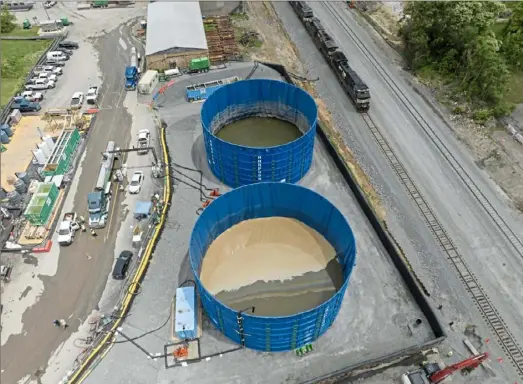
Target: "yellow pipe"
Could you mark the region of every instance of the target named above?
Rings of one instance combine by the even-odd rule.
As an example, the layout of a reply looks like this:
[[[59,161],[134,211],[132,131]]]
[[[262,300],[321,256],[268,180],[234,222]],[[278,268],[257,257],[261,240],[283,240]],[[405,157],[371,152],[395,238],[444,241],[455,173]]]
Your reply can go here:
[[[161,129],[161,143],[164,156],[165,182],[164,195],[164,205],[160,220],[160,225],[157,226],[152,238],[148,243],[143,257],[131,284],[138,285],[144,273],[150,258],[153,245],[155,244],[159,235],[160,231],[164,224],[169,204],[167,204],[168,198],[170,194],[170,180],[169,173],[168,155],[165,137],[165,129]],[[127,292],[122,305],[122,309],[120,318],[116,320],[110,330],[97,347],[93,349],[89,355],[75,372],[69,380],[69,384],[80,383],[91,373],[92,369],[87,371],[83,376],[82,373],[92,362],[97,355],[123,321],[124,316],[127,312],[133,293]],[[103,353],[101,359],[107,354],[113,344],[111,343]]]

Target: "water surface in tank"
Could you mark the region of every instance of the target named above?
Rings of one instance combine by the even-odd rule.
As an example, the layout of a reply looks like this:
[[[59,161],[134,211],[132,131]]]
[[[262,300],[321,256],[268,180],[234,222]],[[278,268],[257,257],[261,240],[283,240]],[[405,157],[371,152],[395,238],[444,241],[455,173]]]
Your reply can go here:
[[[282,217],[265,218],[246,220],[235,225],[220,235],[210,246],[203,260],[200,278],[206,289],[225,305],[237,310],[252,306],[256,307],[256,314],[262,316],[285,316],[312,309],[324,302],[334,295],[343,282],[341,267],[335,257],[335,250],[322,235],[298,220]]]
[[[271,117],[249,117],[235,121],[220,128],[216,134],[217,137],[233,144],[252,147],[271,147],[286,144],[295,140],[303,135],[297,126],[287,121]]]

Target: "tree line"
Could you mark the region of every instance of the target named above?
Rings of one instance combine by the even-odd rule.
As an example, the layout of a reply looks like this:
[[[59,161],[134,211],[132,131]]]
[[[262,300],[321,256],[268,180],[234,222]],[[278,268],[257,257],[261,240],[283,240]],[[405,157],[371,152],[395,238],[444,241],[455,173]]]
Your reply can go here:
[[[494,114],[503,115],[512,107],[503,104],[502,99],[509,86],[510,70],[523,70],[523,2],[518,2],[513,8],[507,24],[500,37],[495,35],[494,27],[499,19],[507,10],[504,4],[500,2],[441,1],[433,2],[416,2],[408,2],[403,11],[408,17],[408,21],[402,29],[402,35],[406,44],[406,55],[414,69],[431,68],[441,75],[451,79],[470,100],[486,103],[499,110]]]

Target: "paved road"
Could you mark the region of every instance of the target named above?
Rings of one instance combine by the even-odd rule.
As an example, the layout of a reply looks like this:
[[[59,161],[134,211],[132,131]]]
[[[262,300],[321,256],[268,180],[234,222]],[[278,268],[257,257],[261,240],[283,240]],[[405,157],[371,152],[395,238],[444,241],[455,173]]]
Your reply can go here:
[[[350,60],[351,65],[369,85],[373,98],[370,113],[425,196],[469,265],[478,278],[518,340],[523,341],[523,330],[519,324],[523,305],[523,297],[519,294],[523,289],[523,261],[439,152],[425,134],[406,108],[322,3],[310,2],[313,10]],[[326,100],[345,139],[371,178],[382,197],[387,210],[388,226],[408,256],[416,271],[430,291],[435,305],[443,304],[442,319],[448,322],[455,321],[454,329],[449,329],[451,337],[461,337],[466,324],[477,324],[479,333],[486,337],[491,336],[451,266],[428,231],[417,210],[398,181],[365,124],[341,89],[321,56],[314,47],[308,35],[286,3],[274,3],[277,11],[308,67],[310,78],[320,77],[317,87],[322,97]],[[405,81],[404,74],[386,45],[342,3],[331,3],[337,13],[341,14],[365,45],[380,62],[412,103],[428,121],[482,191],[513,229],[522,228],[520,215],[512,211],[506,198],[484,172],[477,167],[465,148],[456,140],[447,126]],[[508,362],[504,368],[514,377]],[[498,353],[496,346],[488,346]]]
[[[108,227],[99,231],[96,238],[81,233],[69,248],[60,248],[55,244],[52,252],[38,257],[41,262],[54,258],[58,263],[56,272],[43,277],[42,293],[37,302],[23,313],[23,333],[11,335],[2,348],[1,360],[2,374],[2,383],[14,383],[30,374],[33,378],[44,375],[49,358],[80,324],[79,318],[83,320],[97,307],[115,256],[115,242],[121,221],[125,216],[120,206],[124,197],[116,192],[116,201],[113,205]],[[132,115],[123,106],[126,94],[124,89],[123,71],[129,60],[131,45],[136,43],[129,38],[130,32],[128,25],[123,26],[94,40],[94,47],[98,52],[100,69],[103,74],[103,86],[99,112],[96,123],[90,134],[89,140],[64,210],[73,210],[86,216],[86,196],[92,189],[99,171],[101,155],[109,140],[115,140],[120,147],[126,147],[131,140]],[[83,65],[96,66],[96,60],[85,56],[84,63],[68,64],[55,95],[47,95],[57,106],[68,102],[74,87],[85,92],[96,76],[81,70]],[[67,331],[60,331],[53,327],[52,321],[57,318],[67,318],[71,326]],[[150,164],[148,157],[142,157],[138,160],[133,159],[134,166]],[[72,30],[70,38],[80,41],[87,33],[76,35]],[[87,41],[83,41],[81,46],[91,48]],[[72,352],[75,356],[80,350],[72,347]],[[75,54],[71,61],[83,56]],[[58,382],[54,378],[49,382]],[[9,303],[4,309],[9,309]]]

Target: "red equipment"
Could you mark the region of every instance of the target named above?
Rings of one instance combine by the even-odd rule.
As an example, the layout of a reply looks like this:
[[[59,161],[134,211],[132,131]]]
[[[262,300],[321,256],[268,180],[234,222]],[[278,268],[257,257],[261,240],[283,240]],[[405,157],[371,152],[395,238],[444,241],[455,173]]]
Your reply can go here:
[[[482,362],[488,358],[488,353],[483,353],[483,354],[471,357],[462,361],[447,367],[429,376],[429,381],[435,384],[439,383],[451,375],[455,372],[465,369],[473,369],[478,367]]]

